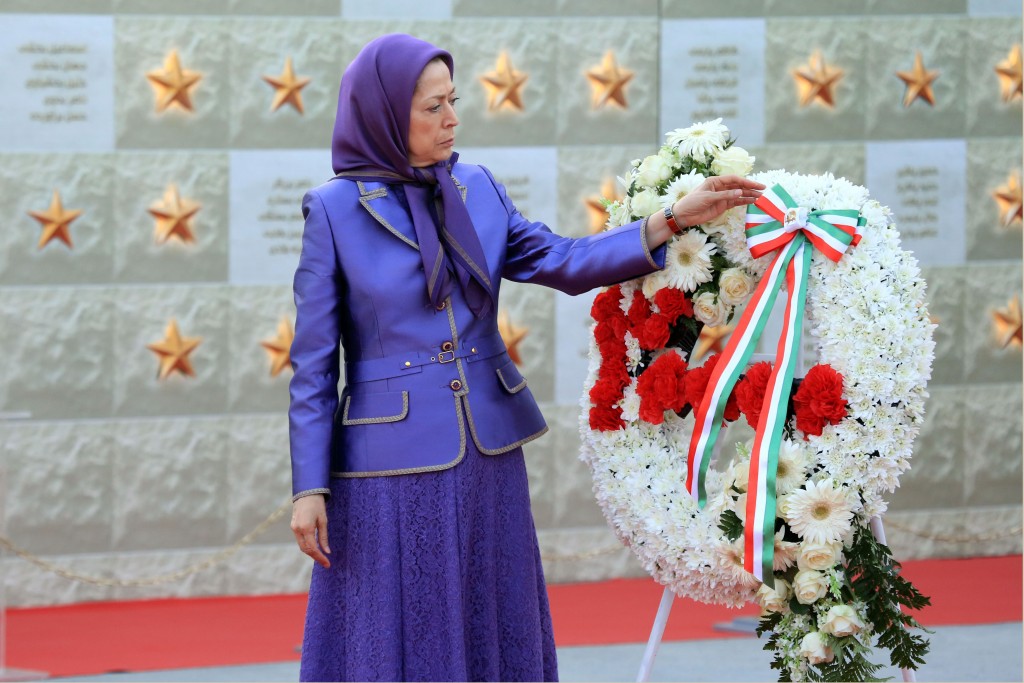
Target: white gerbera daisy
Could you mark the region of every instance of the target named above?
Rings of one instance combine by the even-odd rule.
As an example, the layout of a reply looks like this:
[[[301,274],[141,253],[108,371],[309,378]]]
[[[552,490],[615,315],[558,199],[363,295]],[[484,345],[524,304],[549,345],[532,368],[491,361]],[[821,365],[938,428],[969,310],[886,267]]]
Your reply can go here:
[[[666,265],[663,271],[664,280],[667,285],[691,293],[701,284],[712,280],[712,266],[710,256],[716,252],[716,245],[708,241],[707,236],[698,230],[690,230],[672,240],[667,247]]]
[[[851,520],[853,516],[848,497],[848,492],[842,487],[836,488],[830,478],[817,483],[808,480],[805,489],[795,491],[787,496],[786,511],[790,527],[806,541],[812,542],[829,543],[842,540],[851,527]]]
[[[726,571],[726,575],[733,579],[735,583],[745,588],[754,589],[761,583],[754,575],[746,571],[744,567],[744,540],[742,537],[731,543],[722,543],[716,547],[718,563]]]
[[[706,180],[705,176],[694,170],[687,174],[681,175],[677,178],[669,183],[661,197],[663,207],[670,207],[701,185]]]
[[[784,540],[785,529],[781,529],[775,534],[774,541],[773,570],[777,572],[781,572],[786,570],[796,562],[799,551],[799,543]]]
[[[779,452],[776,474],[776,488],[777,494],[786,494],[802,485],[806,478],[806,470],[808,462],[807,454],[801,445],[791,440],[787,439],[782,442]]]
[[[667,134],[666,139],[669,144],[677,148],[682,157],[690,156],[699,160],[704,160],[716,151],[723,149],[727,141],[729,134],[728,128],[721,123],[722,119],[718,118],[714,120],[696,123],[686,128],[674,130]]]

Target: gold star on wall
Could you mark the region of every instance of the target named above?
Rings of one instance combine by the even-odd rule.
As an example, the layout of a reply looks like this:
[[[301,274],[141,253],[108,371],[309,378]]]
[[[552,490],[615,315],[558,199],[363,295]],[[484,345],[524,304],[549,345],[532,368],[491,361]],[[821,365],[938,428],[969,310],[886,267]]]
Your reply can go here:
[[[293,328],[289,319],[285,316],[278,324],[276,337],[259,342],[267,352],[271,361],[270,376],[275,377],[285,368],[292,368],[290,357],[290,349],[294,336]]]
[[[482,83],[488,91],[488,110],[497,112],[502,106],[519,111],[523,110],[521,90],[528,78],[526,73],[518,71],[513,67],[506,51],[502,51],[497,60],[495,70],[480,77]]]
[[[1000,82],[1002,98],[1005,103],[1022,97],[1022,67],[1021,44],[1015,44],[1004,60],[996,65],[995,70]]]
[[[199,73],[182,69],[176,49],[172,50],[165,59],[163,69],[147,72],[146,76],[155,92],[156,98],[156,112],[163,112],[172,105],[176,105],[186,111],[193,112],[191,93],[202,77]]]
[[[634,72],[620,67],[616,63],[614,54],[610,49],[604,56],[600,65],[592,68],[586,72],[586,76],[592,88],[592,108],[596,110],[604,107],[609,102],[613,103],[624,109],[628,108],[624,87],[634,77]]]
[[[1011,173],[1004,184],[996,189],[991,195],[998,205],[1001,225],[1005,228],[1015,224],[1020,225],[1024,220],[1024,210],[1022,210],[1022,190],[1019,176],[1015,173]]]
[[[895,75],[907,85],[903,101],[904,107],[908,107],[919,97],[933,107],[935,103],[931,85],[939,75],[940,71],[930,71],[924,68],[922,53],[916,52],[914,65],[911,71],[897,71]]]
[[[518,351],[518,346],[529,333],[529,328],[516,326],[512,321],[507,311],[503,309],[499,313],[497,322],[500,334],[505,345],[510,358],[516,365],[522,365],[522,360]]]
[[[172,183],[166,188],[161,202],[155,203],[148,208],[148,212],[156,219],[155,234],[158,243],[164,243],[172,236],[177,238],[186,243],[194,242],[192,219],[201,208],[200,204],[187,199],[181,198],[177,186]]]
[[[29,215],[40,223],[43,227],[37,247],[41,249],[53,239],[58,239],[66,244],[69,248],[73,247],[69,230],[70,224],[82,214],[83,210],[64,210],[58,190],[54,189],[50,205],[45,212],[29,211]]]
[[[618,201],[622,199],[616,190],[616,185],[614,181],[606,178],[601,186],[600,195],[595,195],[585,198],[584,203],[587,209],[590,220],[590,234],[596,234],[601,232],[605,229],[609,216],[602,200]]]
[[[1020,298],[1018,293],[1012,300],[1008,301],[1007,306],[992,313],[994,331],[1000,348],[1006,348],[1012,344],[1020,348],[1024,342],[1024,336],[1022,336],[1022,320]]]
[[[825,62],[820,50],[816,50],[809,58],[807,64],[792,71],[792,75],[796,82],[798,88],[800,105],[805,107],[817,100],[829,108],[835,107],[833,89],[844,74],[843,70],[829,65]]]
[[[270,111],[275,111],[286,103],[291,105],[301,114],[305,114],[301,94],[301,90],[312,80],[307,77],[296,77],[293,68],[292,59],[289,55],[286,59],[282,74],[278,76],[262,76],[263,80],[276,89]]]
[[[155,353],[159,358],[158,379],[164,379],[176,371],[188,376],[196,376],[189,360],[188,355],[203,341],[198,337],[181,337],[176,321],[172,318],[166,327],[164,340],[147,344],[147,348]]]
[[[698,361],[711,352],[721,352],[723,349],[728,337],[735,328],[734,324],[711,327],[705,325],[702,329],[698,338],[693,352],[688,362],[693,363]]]

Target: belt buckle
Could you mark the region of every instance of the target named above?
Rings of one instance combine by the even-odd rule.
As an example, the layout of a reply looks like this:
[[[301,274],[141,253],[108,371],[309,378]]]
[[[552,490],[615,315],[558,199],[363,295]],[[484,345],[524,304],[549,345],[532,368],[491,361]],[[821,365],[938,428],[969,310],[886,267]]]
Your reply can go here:
[[[438,353],[437,358],[439,363],[443,364],[453,362],[455,359],[455,354],[454,350],[452,351],[442,351]]]

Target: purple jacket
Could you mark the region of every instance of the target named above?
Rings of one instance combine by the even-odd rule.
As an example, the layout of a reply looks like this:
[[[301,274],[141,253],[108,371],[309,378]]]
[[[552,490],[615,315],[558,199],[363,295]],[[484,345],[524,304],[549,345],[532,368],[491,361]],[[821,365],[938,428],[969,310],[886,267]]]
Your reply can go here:
[[[297,317],[291,355],[294,372],[290,385],[290,440],[294,496],[329,492],[329,478],[378,476],[433,471],[452,467],[463,458],[470,437],[482,453],[492,455],[508,452],[547,432],[547,426],[525,380],[509,357],[498,332],[495,312],[479,320],[467,309],[458,286],[440,309],[428,303],[412,220],[398,192],[386,184],[335,179],[308,192],[303,199],[305,222],[300,260],[293,283]],[[664,266],[664,248],[648,250],[644,220],[579,240],[555,235],[545,225],[524,219],[486,168],[459,163],[452,171],[484,248],[491,283],[502,279],[543,284],[573,295],[601,286],[639,277]],[[339,398],[339,342],[344,346],[345,386]]]

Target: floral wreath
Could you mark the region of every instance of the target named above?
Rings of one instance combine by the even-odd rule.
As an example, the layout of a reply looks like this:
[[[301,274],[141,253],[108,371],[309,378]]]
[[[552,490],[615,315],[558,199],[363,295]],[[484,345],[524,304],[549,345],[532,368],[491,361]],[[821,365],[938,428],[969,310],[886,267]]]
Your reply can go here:
[[[591,467],[597,501],[619,538],[633,550],[648,572],[678,595],[735,607],[756,600],[763,609],[758,635],[767,632],[781,680],[868,680],[881,667],[866,659],[873,642],[889,651],[892,665],[917,669],[928,649],[928,640],[910,631],[920,625],[900,608],[921,609],[929,600],[899,575],[899,564],[870,531],[870,520],[886,512],[885,494],[893,492],[908,465],[923,416],[934,348],[932,325],[924,304],[925,285],[913,256],[902,250],[892,215],[862,188],[833,175],[805,176],[775,170],[751,176],[770,188],[754,207],[734,209],[669,241],[664,270],[604,290],[594,299],[589,371],[581,402],[582,459]],[[755,159],[736,145],[720,119],[669,132],[659,153],[633,162],[624,180],[626,198],[607,204],[611,228],[671,205],[711,175],[748,174]],[[792,378],[794,359],[781,351],[775,363],[746,364],[757,337],[758,312],[770,288],[788,298],[787,312],[800,307],[817,345],[819,362],[801,379]],[[720,472],[708,467],[713,439],[722,423],[743,418],[759,432],[753,443],[737,444],[729,466]],[[702,326],[722,326],[742,310],[742,315],[726,349],[696,367],[688,361]],[[783,325],[792,352],[799,344],[800,316]]]

